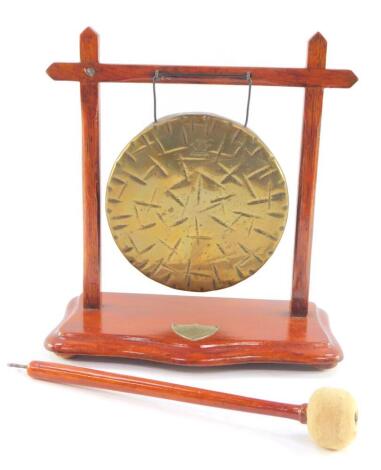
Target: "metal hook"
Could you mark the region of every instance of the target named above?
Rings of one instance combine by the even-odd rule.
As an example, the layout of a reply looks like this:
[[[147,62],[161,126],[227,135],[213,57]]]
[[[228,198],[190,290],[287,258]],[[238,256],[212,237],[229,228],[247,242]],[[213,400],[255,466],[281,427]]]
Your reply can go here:
[[[240,75],[224,74],[213,74],[191,73],[171,73],[161,72],[157,69],[154,74],[152,79],[153,89],[153,108],[154,122],[157,123],[157,104],[156,87],[156,83],[162,76],[166,78],[177,78],[181,77],[196,78],[209,78],[218,77],[240,79],[246,79],[248,83],[248,94],[244,127],[247,127],[249,116],[251,96],[252,80],[251,73],[247,72],[244,76]]]

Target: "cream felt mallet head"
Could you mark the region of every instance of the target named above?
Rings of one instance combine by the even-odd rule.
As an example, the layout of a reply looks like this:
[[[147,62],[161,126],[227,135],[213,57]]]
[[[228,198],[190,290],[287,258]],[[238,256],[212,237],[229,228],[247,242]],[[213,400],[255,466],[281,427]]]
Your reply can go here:
[[[351,394],[344,390],[335,388],[320,388],[313,393],[307,407],[307,423],[308,431],[312,439],[321,447],[333,450],[339,450],[347,446],[356,436],[358,414],[356,402]]]

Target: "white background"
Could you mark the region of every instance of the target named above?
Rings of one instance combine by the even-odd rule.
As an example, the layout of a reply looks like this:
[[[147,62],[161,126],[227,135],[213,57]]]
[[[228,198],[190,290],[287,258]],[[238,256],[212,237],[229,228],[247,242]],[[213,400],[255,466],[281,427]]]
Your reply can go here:
[[[4,469],[131,468],[276,468],[356,468],[369,458],[371,468],[379,468],[379,407],[380,271],[380,49],[379,15],[377,1],[224,1],[122,1],[33,2],[16,0],[2,4],[0,31],[1,39],[1,169],[0,173],[1,209],[1,358],[0,467]],[[328,39],[328,67],[353,69],[360,79],[352,89],[326,90],[322,128],[310,297],[328,312],[333,330],[343,348],[346,359],[334,369],[320,372],[246,366],[208,370],[186,369],[130,361],[76,360],[72,363],[269,399],[299,403],[306,402],[314,389],[321,386],[341,386],[356,395],[360,406],[359,437],[348,449],[338,453],[321,450],[308,439],[305,427],[292,421],[126,395],[63,386],[33,381],[22,372],[4,366],[9,361],[27,362],[33,359],[59,360],[43,348],[43,339],[61,320],[68,300],[80,292],[82,271],[81,198],[81,130],[78,83],[52,81],[44,72],[51,61],[78,61],[78,35],[88,25],[100,33],[101,61],[113,63],[280,66],[299,67],[305,64],[307,41],[318,30]],[[249,125],[274,152],[285,172],[290,190],[290,216],[285,235],[271,260],[256,276],[217,294],[231,297],[288,298],[290,293],[295,210],[302,115],[303,90],[294,88],[254,87]],[[115,158],[126,143],[152,120],[151,86],[142,84],[102,84],[102,189]],[[204,110],[243,121],[247,88],[189,85],[158,86],[158,114]],[[172,294],[134,269],[122,257],[103,224],[103,290]]]

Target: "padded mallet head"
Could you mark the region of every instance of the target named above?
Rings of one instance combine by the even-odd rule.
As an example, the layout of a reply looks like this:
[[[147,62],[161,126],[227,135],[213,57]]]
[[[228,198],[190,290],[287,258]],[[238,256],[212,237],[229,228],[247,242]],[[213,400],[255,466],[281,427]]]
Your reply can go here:
[[[307,423],[308,431],[312,439],[321,447],[333,450],[338,450],[343,448],[349,444],[354,438],[356,434],[357,422],[357,406],[355,401],[351,394],[344,390],[333,388],[322,388],[315,391],[311,397],[307,407]]]

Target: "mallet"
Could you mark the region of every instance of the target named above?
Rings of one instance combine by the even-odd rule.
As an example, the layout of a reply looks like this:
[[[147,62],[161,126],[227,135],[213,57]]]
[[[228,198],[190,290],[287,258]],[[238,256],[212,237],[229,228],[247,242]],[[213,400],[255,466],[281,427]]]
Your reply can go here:
[[[109,372],[50,362],[32,361],[29,365],[9,364],[9,366],[25,368],[30,377],[42,380],[65,384],[99,388],[150,396],[191,403],[293,419],[307,425],[310,436],[321,447],[334,450],[342,449],[352,441],[356,434],[357,416],[357,406],[352,396],[344,390],[332,388],[322,388],[315,391],[311,397],[308,404],[295,405],[252,398],[148,379],[112,373]]]

